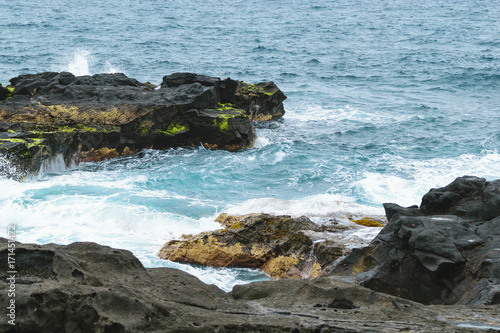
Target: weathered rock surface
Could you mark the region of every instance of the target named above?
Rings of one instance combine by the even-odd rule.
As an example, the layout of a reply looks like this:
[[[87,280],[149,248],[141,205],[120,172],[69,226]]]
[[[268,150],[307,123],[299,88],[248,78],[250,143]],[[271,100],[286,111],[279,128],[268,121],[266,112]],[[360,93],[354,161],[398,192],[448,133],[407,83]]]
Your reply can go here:
[[[297,279],[315,277],[322,275],[323,270],[346,253],[345,245],[335,236],[336,231],[331,227],[320,226],[306,217],[293,218],[289,216],[276,216],[265,214],[252,214],[238,217],[221,214],[217,220],[226,228],[187,237],[186,239],[170,241],[160,250],[159,257],[177,262],[203,265],[217,267],[240,267],[259,268],[274,278],[293,278]],[[375,223],[375,220],[355,220],[356,223]]]
[[[415,206],[404,208],[394,204],[385,204],[389,223],[368,247],[355,250],[329,273],[336,275],[353,276],[358,283],[371,289],[427,304],[500,304],[500,180],[489,182],[481,178],[467,176],[458,178],[446,187],[433,189],[424,196],[420,208]]]
[[[403,332],[477,332],[475,329],[459,327],[450,323],[473,321],[491,326],[498,325],[497,309],[493,307],[461,307],[427,306],[392,296],[374,292],[360,286],[326,278],[307,280],[285,280],[257,283],[235,287],[231,293],[226,293],[214,286],[204,284],[196,278],[178,270],[166,268],[145,269],[129,251],[115,249],[93,243],[76,243],[65,246],[50,244],[43,246],[15,243],[16,271],[15,298],[7,296],[12,282],[5,270],[5,265],[0,266],[0,301],[5,311],[10,299],[15,299],[15,326],[8,323],[11,318],[4,313],[0,325],[0,332],[35,332],[39,333],[68,332],[130,333],[143,332]],[[6,264],[8,253],[7,240],[2,238],[0,242],[0,260]]]
[[[235,96],[235,105],[245,110],[250,116],[253,121],[265,121],[280,118],[284,115],[285,111],[282,102],[286,97],[276,85],[272,82],[267,82],[254,84],[250,84],[239,81],[238,84]]]
[[[250,84],[189,73],[177,73],[165,76],[159,88],[147,83],[141,83],[122,74],[100,74],[76,77],[70,73],[44,72],[46,73],[22,75],[12,79],[9,88],[0,88],[0,152],[9,155],[21,173],[37,172],[44,161],[62,154],[67,164],[85,161],[95,161],[128,155],[146,148],[159,149],[182,146],[204,146],[208,148],[234,150],[251,146],[255,139],[255,130],[250,119],[265,120],[281,116],[283,112],[283,100],[287,97],[272,83]]]

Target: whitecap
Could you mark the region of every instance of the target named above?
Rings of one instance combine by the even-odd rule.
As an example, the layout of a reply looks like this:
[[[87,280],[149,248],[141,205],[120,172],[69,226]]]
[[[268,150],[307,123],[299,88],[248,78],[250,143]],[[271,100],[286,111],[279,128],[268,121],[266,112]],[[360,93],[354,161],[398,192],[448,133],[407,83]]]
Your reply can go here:
[[[270,140],[269,139],[265,137],[260,135],[260,137],[259,135],[255,141],[254,146],[256,148],[262,148],[268,146],[270,144]]]
[[[393,167],[395,171],[386,173],[365,172],[362,178],[354,184],[366,201],[381,204],[385,202],[392,202],[404,206],[420,204],[422,196],[426,194],[431,188],[442,187],[450,183],[458,177],[469,175],[483,177],[487,180],[492,180],[500,178],[500,155],[496,152],[484,152],[480,155],[464,154],[458,157],[446,158],[436,158],[424,160],[411,160],[387,154],[380,157],[378,162],[374,160],[373,164],[381,163]]]

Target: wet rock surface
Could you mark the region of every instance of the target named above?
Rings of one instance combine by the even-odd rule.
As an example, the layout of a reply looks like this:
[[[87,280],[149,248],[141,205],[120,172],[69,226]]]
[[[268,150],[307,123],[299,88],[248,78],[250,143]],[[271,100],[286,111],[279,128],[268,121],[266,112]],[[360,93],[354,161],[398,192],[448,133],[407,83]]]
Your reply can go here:
[[[328,265],[344,254],[344,246],[334,238],[327,239],[323,228],[306,217],[293,218],[289,216],[277,216],[265,214],[252,214],[238,217],[221,214],[218,219],[225,228],[192,236],[186,236],[186,239],[170,241],[162,248],[159,254],[160,258],[183,263],[197,264],[216,267],[240,267],[259,268],[274,278],[294,278],[298,279],[320,276],[324,267]]]
[[[98,74],[91,76],[78,76],[65,72],[44,72],[46,73],[21,75],[10,80],[11,85],[6,88],[2,87],[0,94],[0,152],[10,157],[21,172],[20,178],[29,173],[37,172],[43,162],[62,154],[67,164],[101,160],[130,155],[143,149],[163,149],[182,146],[204,146],[211,149],[237,150],[251,146],[256,138],[252,119],[267,120],[282,116],[284,112],[282,102],[286,97],[272,82],[253,85],[232,80],[187,73],[175,73],[164,77],[161,86],[157,87],[149,83],[142,83],[123,74]]]
[[[15,326],[0,321],[0,331],[7,332],[255,332],[477,332],[476,328],[464,328],[454,324],[467,325],[471,319],[482,325],[493,327],[499,326],[498,307],[428,306],[373,291],[360,286],[329,278],[298,280],[293,279],[255,283],[235,287],[231,293],[226,293],[212,285],[206,285],[196,278],[176,269],[164,268],[147,269],[128,251],[115,249],[93,243],[76,243],[65,246],[50,244],[44,246],[16,243],[16,263],[15,301],[16,309]],[[0,285],[0,299],[2,304],[8,304],[7,292],[10,287],[7,273],[2,265]],[[0,241],[0,260],[7,262],[8,244],[3,237]]]
[[[420,208],[415,206],[406,208],[393,204],[385,204],[389,223],[367,248],[356,249],[340,263],[330,270],[330,274],[351,277],[360,284],[371,289],[427,304],[451,304],[496,305],[500,303],[500,179],[489,182],[482,178],[467,176],[458,178],[446,187],[433,189],[424,196]]]

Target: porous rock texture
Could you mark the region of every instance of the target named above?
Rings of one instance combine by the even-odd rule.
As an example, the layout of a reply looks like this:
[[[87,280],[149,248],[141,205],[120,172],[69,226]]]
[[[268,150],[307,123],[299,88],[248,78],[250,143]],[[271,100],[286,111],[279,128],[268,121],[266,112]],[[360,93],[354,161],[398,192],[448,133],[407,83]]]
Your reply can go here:
[[[464,176],[457,179],[447,186],[430,190],[422,199],[421,207],[414,206],[406,208],[393,204],[384,204],[389,223],[368,247],[353,250],[351,254],[328,272],[329,274],[353,277],[356,282],[371,289],[427,304],[451,304],[496,305],[500,304],[500,180],[491,181],[471,176]]]
[[[238,267],[259,268],[274,278],[293,278],[300,279],[320,276],[324,267],[330,264],[345,253],[341,243],[331,239],[325,239],[324,229],[306,217],[293,218],[285,215],[277,216],[266,214],[252,214],[238,217],[221,214],[218,219],[226,228],[191,236],[187,236],[182,240],[174,240],[166,243],[159,253],[160,258],[183,263],[197,264],[216,267]]]
[[[21,179],[28,174],[38,172],[44,162],[59,155],[63,156],[67,165],[84,161],[98,161],[111,158],[130,155],[143,149],[163,149],[182,146],[203,146],[213,149],[236,150],[252,146],[256,136],[251,120],[267,120],[282,116],[284,112],[282,103],[286,96],[271,82],[254,85],[232,80],[187,73],[175,73],[164,77],[160,87],[138,81],[123,74],[98,74],[91,76],[76,76],[67,72],[43,72],[45,73],[21,75],[10,80],[11,86],[0,88],[0,153],[8,156],[17,170],[17,174],[8,176]]]
[[[482,321],[490,325],[494,322],[495,309],[491,307],[462,307],[428,306],[372,291],[357,285],[326,278],[307,280],[284,280],[254,283],[235,287],[231,293],[226,293],[212,285],[206,285],[193,276],[175,269],[165,268],[146,269],[129,251],[115,249],[93,243],[75,243],[65,246],[50,244],[44,246],[15,243],[16,268],[15,281],[15,298],[7,296],[12,280],[2,264],[0,268],[0,303],[6,305],[11,299],[15,300],[15,325],[9,324],[4,313],[4,320],[0,321],[0,332],[48,333],[59,332],[136,333],[141,332],[358,332],[476,332],[475,329],[459,327],[453,324],[469,320]],[[9,251],[8,240],[1,238],[0,243],[0,260],[6,263]]]

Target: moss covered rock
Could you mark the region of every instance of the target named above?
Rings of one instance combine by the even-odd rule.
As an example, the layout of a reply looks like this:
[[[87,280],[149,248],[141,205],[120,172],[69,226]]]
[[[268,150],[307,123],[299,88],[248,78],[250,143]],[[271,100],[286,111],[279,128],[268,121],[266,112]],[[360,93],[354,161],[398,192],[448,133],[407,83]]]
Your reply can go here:
[[[266,121],[280,118],[284,115],[285,111],[282,103],[286,98],[282,91],[272,82],[266,82],[254,84],[250,84],[243,82],[238,82],[238,86],[235,93],[235,105],[245,110],[249,115],[253,121]]]
[[[316,277],[322,275],[322,269],[344,253],[341,245],[334,242],[327,242],[320,237],[325,235],[320,231],[320,227],[306,217],[294,218],[287,216],[275,216],[264,214],[251,214],[243,216],[233,216],[222,213],[217,219],[225,228],[217,231],[204,233],[193,236],[187,236],[184,240],[167,242],[160,252],[158,257],[178,262],[204,265],[218,267],[240,267],[259,268],[274,278],[300,278]],[[322,252],[329,252],[337,257],[321,255],[321,259],[316,258],[315,247],[320,243]]]
[[[264,94],[255,100],[249,97],[247,103],[236,104],[238,82],[228,78],[224,80],[190,73],[178,73],[165,76],[159,89],[149,83],[142,83],[123,74],[98,74],[91,76],[75,76],[70,73],[45,72],[45,73],[22,75],[12,79],[9,88],[0,87],[0,154],[6,155],[25,175],[10,175],[15,178],[21,178],[30,173],[37,172],[45,161],[61,154],[67,165],[84,161],[95,161],[129,155],[143,149],[164,149],[181,146],[203,146],[213,149],[236,150],[252,146],[256,136],[251,120],[251,109],[259,105],[271,105],[279,100],[277,88],[269,95]]]

